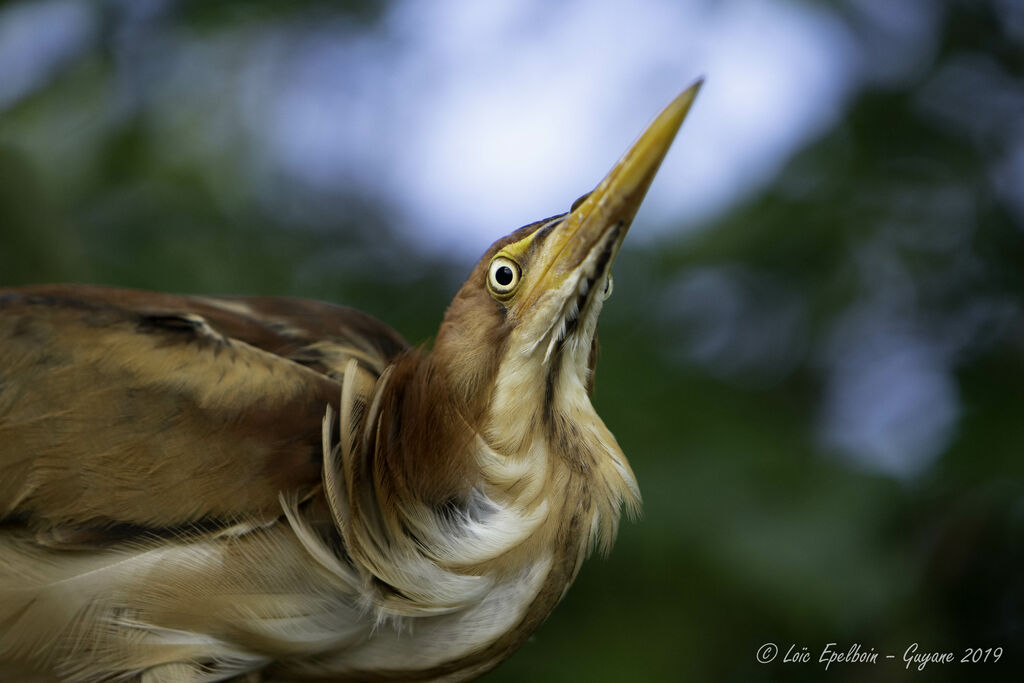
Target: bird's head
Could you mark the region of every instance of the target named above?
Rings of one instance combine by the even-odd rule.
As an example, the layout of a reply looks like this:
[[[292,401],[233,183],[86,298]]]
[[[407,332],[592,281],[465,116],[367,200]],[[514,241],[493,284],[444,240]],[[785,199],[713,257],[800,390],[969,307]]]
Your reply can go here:
[[[591,193],[578,199],[569,213],[532,223],[495,242],[483,256],[450,305],[435,344],[435,356],[441,360],[456,395],[460,397],[475,422],[482,423],[491,445],[502,451],[521,452],[530,433],[566,414],[578,419],[580,411],[591,413],[589,396],[596,353],[596,331],[599,314],[612,289],[611,266],[647,189],[699,90],[699,81],[666,107]]]

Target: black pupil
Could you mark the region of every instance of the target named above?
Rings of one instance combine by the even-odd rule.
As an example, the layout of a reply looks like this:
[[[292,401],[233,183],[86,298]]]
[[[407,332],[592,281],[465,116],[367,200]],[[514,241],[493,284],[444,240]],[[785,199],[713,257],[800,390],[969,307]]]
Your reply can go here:
[[[507,286],[512,283],[514,276],[513,270],[508,266],[500,266],[495,273],[495,279],[501,286]]]

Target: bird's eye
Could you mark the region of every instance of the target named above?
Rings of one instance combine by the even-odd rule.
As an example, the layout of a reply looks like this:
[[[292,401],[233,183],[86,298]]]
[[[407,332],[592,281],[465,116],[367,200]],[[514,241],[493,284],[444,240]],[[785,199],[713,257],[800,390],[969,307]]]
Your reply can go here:
[[[602,295],[603,300],[607,300],[611,295],[613,291],[613,276],[609,273],[606,279],[604,289]]]
[[[488,275],[488,285],[493,293],[499,296],[504,296],[513,292],[520,282],[521,276],[521,270],[518,264],[510,258],[503,256],[497,256],[490,263]]]

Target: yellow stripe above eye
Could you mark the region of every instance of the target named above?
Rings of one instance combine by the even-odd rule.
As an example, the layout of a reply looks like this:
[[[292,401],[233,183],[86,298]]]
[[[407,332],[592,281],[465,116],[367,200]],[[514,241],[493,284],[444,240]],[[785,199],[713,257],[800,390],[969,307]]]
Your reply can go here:
[[[562,214],[542,224],[535,230],[521,240],[511,243],[502,248],[494,257],[503,256],[513,259],[523,267],[523,256],[528,252],[539,235],[564,219],[566,215]]]

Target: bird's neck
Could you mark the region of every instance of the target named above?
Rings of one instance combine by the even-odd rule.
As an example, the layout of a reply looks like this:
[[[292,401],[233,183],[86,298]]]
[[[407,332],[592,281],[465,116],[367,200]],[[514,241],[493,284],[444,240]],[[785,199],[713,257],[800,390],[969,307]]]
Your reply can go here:
[[[377,388],[379,407],[373,427],[372,457],[382,466],[377,486],[387,491],[388,498],[410,508],[436,509],[466,502],[479,472],[471,452],[476,429],[466,416],[466,406],[452,390],[443,370],[430,353],[414,349],[396,358]]]
[[[338,470],[338,477],[324,485],[350,558],[369,583],[379,589],[376,605],[391,614],[426,614],[476,605],[499,586],[537,574],[538,567],[558,566],[555,586],[539,578],[534,590],[562,593],[594,540],[612,540],[623,498],[632,503],[632,473],[622,476],[617,445],[586,400],[585,414],[560,410],[548,420],[509,413],[500,394],[472,403],[453,386],[442,365],[424,351],[413,351],[398,357],[377,382],[356,380],[342,400],[342,444],[332,452],[325,471]],[[517,438],[509,438],[507,430],[523,431]],[[359,417],[346,425],[345,415]]]

